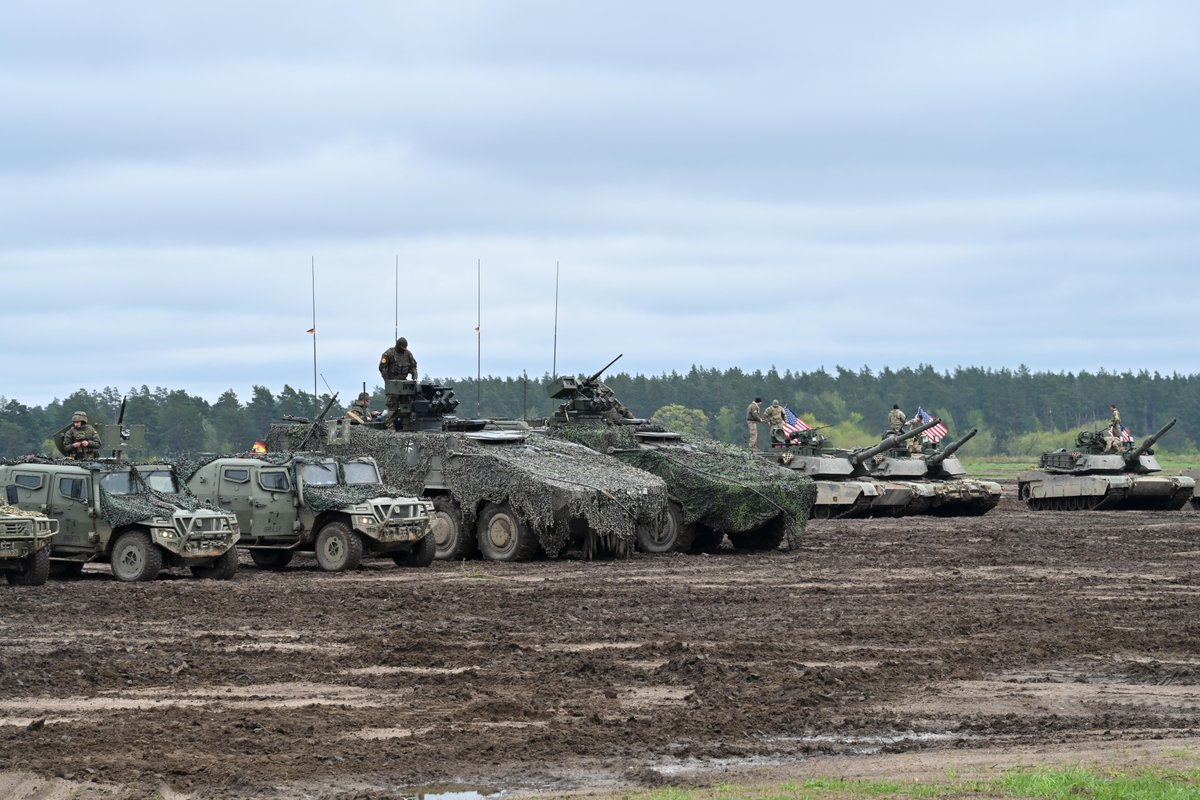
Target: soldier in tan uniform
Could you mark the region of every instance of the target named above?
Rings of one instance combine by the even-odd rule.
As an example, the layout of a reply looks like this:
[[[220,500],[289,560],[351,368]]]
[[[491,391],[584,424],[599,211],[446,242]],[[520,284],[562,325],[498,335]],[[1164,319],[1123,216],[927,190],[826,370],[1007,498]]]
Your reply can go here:
[[[100,453],[100,437],[95,427],[89,423],[87,415],[84,411],[76,411],[72,417],[71,427],[61,435],[61,443],[69,458],[78,460],[98,457]]]
[[[784,410],[780,405],[778,400],[773,400],[772,404],[763,412],[762,416],[764,421],[769,424],[772,435],[778,430],[782,429],[783,424],[785,417]]]
[[[1115,403],[1110,405],[1110,424],[1105,434],[1105,453],[1119,453],[1121,445],[1121,420],[1118,408]]]
[[[901,411],[898,404],[894,404],[893,409],[889,412],[888,417],[889,430],[893,433],[902,433],[904,426],[908,421],[903,411]]]
[[[760,412],[762,398],[756,397],[748,406],[746,414],[749,436],[749,448],[752,450],[758,450],[757,442],[758,434],[757,424],[763,421]]]

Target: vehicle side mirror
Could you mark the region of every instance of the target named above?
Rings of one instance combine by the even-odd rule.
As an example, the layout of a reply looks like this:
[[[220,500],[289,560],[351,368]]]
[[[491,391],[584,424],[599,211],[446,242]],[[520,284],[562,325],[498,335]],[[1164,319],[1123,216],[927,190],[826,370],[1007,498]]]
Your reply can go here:
[[[8,484],[5,489],[6,501],[9,505],[17,505],[18,501],[18,488],[16,484]]]

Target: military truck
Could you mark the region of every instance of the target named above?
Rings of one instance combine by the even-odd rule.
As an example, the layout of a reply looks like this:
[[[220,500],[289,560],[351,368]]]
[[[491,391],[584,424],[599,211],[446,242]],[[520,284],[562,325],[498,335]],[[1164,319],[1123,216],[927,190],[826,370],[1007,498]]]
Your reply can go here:
[[[7,583],[14,585],[33,586],[45,584],[49,573],[51,540],[58,529],[58,523],[40,514],[28,512],[8,503],[0,502],[0,571],[4,572]],[[16,487],[6,487],[6,496],[16,499]]]
[[[655,535],[639,540],[639,547],[647,552],[712,551],[721,545],[726,535],[735,549],[772,550],[785,541],[799,542],[816,492],[811,479],[772,467],[745,450],[702,437],[685,436],[633,415],[599,377],[615,360],[587,378],[561,377],[550,386],[551,397],[560,401],[544,435],[584,445],[660,477],[666,482],[669,499],[667,524],[647,532]]]
[[[1173,510],[1182,508],[1193,496],[1196,480],[1184,475],[1176,476],[1160,475],[1161,468],[1154,456],[1152,447],[1178,420],[1174,419],[1136,446],[1132,441],[1120,443],[1117,452],[1108,452],[1108,441],[1103,431],[1079,431],[1073,450],[1062,448],[1041,455],[1038,470],[1027,470],[1018,474],[1018,495],[1032,510]]]
[[[119,581],[145,581],[154,579],[163,567],[187,566],[196,577],[228,579],[236,574],[239,527],[235,515],[200,505],[200,501],[180,487],[175,470],[169,463],[134,464],[106,459],[84,463],[62,460],[45,459],[0,463],[0,486],[11,487],[12,504],[22,509],[42,513],[58,523],[58,533],[52,538],[51,567],[66,577],[78,576],[86,562],[106,560]]]
[[[653,537],[666,516],[666,488],[661,479],[574,444],[533,437],[528,430],[485,430],[486,420],[462,420],[452,415],[458,405],[451,387],[388,379],[384,391],[398,396],[396,417],[380,422],[360,423],[349,417],[311,424],[297,423],[272,425],[267,444],[271,450],[288,450],[302,445],[339,457],[374,457],[386,483],[400,487],[404,493],[425,496],[433,503],[432,523],[438,559],[464,559],[478,554],[495,561],[524,561],[541,552],[553,558],[576,546],[584,557],[632,555],[636,541]]]
[[[428,500],[391,495],[382,484],[377,464],[370,458],[337,459],[326,456],[297,454],[271,458],[223,457],[198,465],[186,479],[191,492],[236,514],[242,534],[237,546],[246,548],[257,566],[268,569],[283,569],[297,552],[313,552],[321,570],[335,572],[356,569],[364,555],[389,556],[399,566],[424,567],[432,564],[436,545],[430,529],[432,505]]]

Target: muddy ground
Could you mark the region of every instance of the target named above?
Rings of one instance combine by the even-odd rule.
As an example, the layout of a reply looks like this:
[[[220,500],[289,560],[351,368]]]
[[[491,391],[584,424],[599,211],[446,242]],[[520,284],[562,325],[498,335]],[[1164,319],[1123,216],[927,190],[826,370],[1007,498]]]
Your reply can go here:
[[[90,566],[81,580],[31,588],[0,586],[0,793],[7,796],[384,797],[435,787],[575,792],[826,775],[916,776],[1025,763],[1199,764],[1200,754],[1200,512],[1030,512],[1008,498],[986,518],[814,521],[799,552],[641,557],[620,561],[557,560],[515,565],[469,562],[408,571],[378,561],[351,574],[326,575],[302,558],[281,574],[257,570],[247,562],[231,584],[170,576],[148,584],[118,584],[104,567]]]

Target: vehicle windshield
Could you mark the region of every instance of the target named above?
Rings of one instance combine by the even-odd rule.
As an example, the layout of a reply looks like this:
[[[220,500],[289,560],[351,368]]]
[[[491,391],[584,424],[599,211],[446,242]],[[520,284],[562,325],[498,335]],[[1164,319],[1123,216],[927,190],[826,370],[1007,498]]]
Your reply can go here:
[[[100,482],[102,489],[114,495],[128,495],[135,494],[136,490],[131,480],[130,474],[128,470],[111,472],[102,476]]]
[[[381,480],[376,465],[370,462],[352,461],[344,464],[343,467],[346,484],[380,484]]]
[[[148,487],[157,492],[176,495],[179,491],[175,473],[171,468],[151,468],[149,469],[139,469],[139,475]],[[103,475],[100,482],[103,489],[111,494],[118,495],[134,495],[142,492],[141,484],[133,480],[129,470],[120,470]]]
[[[152,470],[139,470],[140,476],[151,489],[158,492],[170,494],[177,494],[179,490],[176,480],[176,475],[172,469],[154,469]]]
[[[310,486],[337,486],[337,463],[331,460],[317,462],[309,462],[304,464],[301,469],[301,474],[306,484]]]

